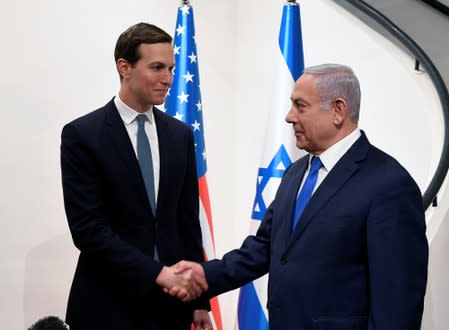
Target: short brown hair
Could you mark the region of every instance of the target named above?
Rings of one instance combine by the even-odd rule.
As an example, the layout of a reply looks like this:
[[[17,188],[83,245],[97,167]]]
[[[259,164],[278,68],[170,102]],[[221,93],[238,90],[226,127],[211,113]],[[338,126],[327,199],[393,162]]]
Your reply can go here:
[[[140,55],[138,51],[139,44],[172,43],[172,37],[165,31],[154,25],[146,23],[139,23],[130,27],[120,35],[117,41],[114,53],[115,61],[121,58],[125,59],[129,63],[133,65],[140,59]]]

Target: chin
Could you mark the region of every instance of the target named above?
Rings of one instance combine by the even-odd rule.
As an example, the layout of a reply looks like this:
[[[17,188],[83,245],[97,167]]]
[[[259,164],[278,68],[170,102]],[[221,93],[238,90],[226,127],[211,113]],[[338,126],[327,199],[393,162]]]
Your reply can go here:
[[[296,144],[297,148],[302,149],[300,150],[304,150],[306,147],[307,146],[303,143],[299,141],[297,141]]]

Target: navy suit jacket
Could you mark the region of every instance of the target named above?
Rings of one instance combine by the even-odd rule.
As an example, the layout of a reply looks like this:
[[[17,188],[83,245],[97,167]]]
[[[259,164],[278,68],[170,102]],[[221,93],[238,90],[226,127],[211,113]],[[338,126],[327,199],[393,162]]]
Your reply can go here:
[[[204,265],[211,296],[236,288],[264,274],[269,272],[268,299],[269,325],[272,330],[290,329],[307,330],[420,330],[427,276],[428,248],[425,232],[425,220],[420,190],[405,169],[394,159],[370,144],[363,132],[361,136],[337,163],[317,189],[306,207],[294,232],[290,234],[291,219],[298,189],[308,164],[308,155],[297,161],[288,168],[278,189],[275,199],[268,209],[256,235],[247,237],[241,248],[227,253],[222,260],[214,260]]]
[[[156,217],[153,217],[137,159],[127,132],[114,102],[110,102],[103,107],[71,122],[64,127],[62,132],[61,155],[62,178],[65,207],[71,234],[80,254],[69,297],[66,320],[72,330],[105,329],[136,330],[189,329],[193,309],[209,307],[207,301],[202,300],[189,304],[184,304],[163,293],[154,281],[164,265],[171,265],[182,259],[203,261],[201,231],[198,216],[198,189],[193,137],[191,129],[181,122],[153,108],[158,137],[160,158],[160,178]],[[155,242],[158,248],[160,263],[154,261],[152,256]]]

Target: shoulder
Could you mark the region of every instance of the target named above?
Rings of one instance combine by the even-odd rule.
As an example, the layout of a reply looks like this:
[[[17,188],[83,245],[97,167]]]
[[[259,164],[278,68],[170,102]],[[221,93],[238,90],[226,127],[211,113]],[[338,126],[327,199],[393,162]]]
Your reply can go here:
[[[396,185],[401,184],[398,182],[406,183],[410,186],[416,187],[416,183],[409,173],[395,158],[379,148],[370,143],[365,133],[361,130],[361,136],[341,159],[341,163],[345,166],[351,168],[355,165],[358,168],[357,175],[363,177],[365,182],[373,186],[377,186],[383,189],[389,184]]]
[[[372,164],[373,169],[377,169],[379,171],[393,171],[393,173],[399,173],[408,174],[408,171],[392,156],[380,149],[372,145],[371,145],[368,151],[366,160],[368,165]],[[383,174],[388,174],[387,172]]]
[[[193,136],[192,129],[185,123],[165,113],[158,109],[159,108],[154,107],[153,110],[154,115],[157,125],[162,125],[173,132],[174,134],[189,135]]]
[[[153,111],[155,118],[158,122],[164,123],[169,125],[176,129],[180,129],[182,130],[189,129],[190,131],[190,127],[185,123],[169,115],[155,107],[154,106]]]
[[[93,135],[97,134],[101,131],[107,117],[107,113],[117,109],[116,108],[112,100],[105,105],[82,116],[75,119],[65,125],[62,130],[62,137],[67,136],[74,136],[74,135],[87,137]]]
[[[105,105],[86,114],[73,120],[64,126],[72,126],[83,127],[93,125],[100,123],[102,123],[105,119],[107,111],[110,111],[116,109],[116,108],[112,100]]]
[[[367,155],[366,160],[361,166],[364,170],[365,175],[370,178],[369,182],[377,182],[385,190],[394,189],[407,190],[411,189],[421,194],[420,190],[415,180],[404,166],[396,159],[392,156],[378,148],[371,145]]]

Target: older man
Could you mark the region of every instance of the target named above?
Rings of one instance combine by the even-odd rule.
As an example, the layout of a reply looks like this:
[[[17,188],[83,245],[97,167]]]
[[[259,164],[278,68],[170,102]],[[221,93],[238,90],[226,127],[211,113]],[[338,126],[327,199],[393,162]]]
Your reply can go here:
[[[393,158],[370,144],[364,132],[358,128],[360,100],[360,89],[358,80],[350,68],[342,65],[329,64],[307,68],[298,80],[291,95],[292,106],[285,119],[293,126],[297,147],[310,153],[292,164],[286,171],[273,202],[268,209],[256,235],[248,237],[240,248],[225,254],[222,260],[213,260],[202,265],[186,262],[178,264],[178,271],[191,268],[199,277],[205,274],[209,287],[209,295],[215,295],[236,288],[269,272],[268,305],[270,329],[333,330],[420,330],[427,276],[428,248],[425,232],[425,219],[420,190],[405,169]],[[185,291],[180,287],[171,289],[171,293],[186,296]]]

